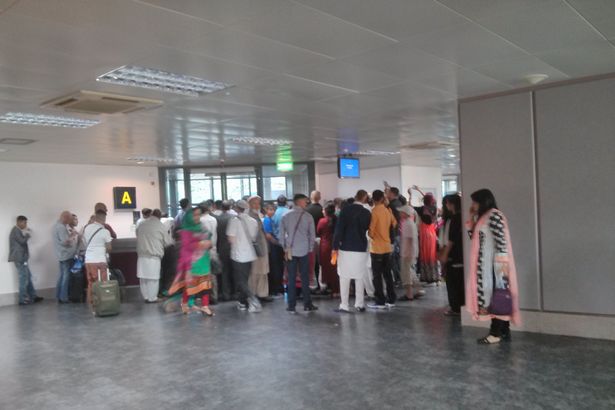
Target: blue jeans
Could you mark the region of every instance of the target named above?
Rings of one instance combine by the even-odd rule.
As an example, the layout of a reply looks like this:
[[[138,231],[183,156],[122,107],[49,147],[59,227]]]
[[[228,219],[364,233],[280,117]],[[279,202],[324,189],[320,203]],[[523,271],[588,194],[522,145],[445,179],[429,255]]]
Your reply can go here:
[[[312,303],[309,285],[309,254],[301,257],[293,257],[292,260],[287,262],[288,280],[288,307],[294,309],[296,305],[296,283],[297,269],[299,269],[302,285],[302,291],[304,306],[311,306]]]
[[[27,263],[19,262],[15,262],[15,265],[18,271],[19,285],[19,303],[32,302],[37,297],[36,292],[33,286],[31,273],[29,267]]]
[[[59,262],[60,272],[58,280],[56,286],[56,300],[63,302],[68,302],[68,291],[70,275],[70,270],[73,263],[73,258],[68,260],[62,261]]]

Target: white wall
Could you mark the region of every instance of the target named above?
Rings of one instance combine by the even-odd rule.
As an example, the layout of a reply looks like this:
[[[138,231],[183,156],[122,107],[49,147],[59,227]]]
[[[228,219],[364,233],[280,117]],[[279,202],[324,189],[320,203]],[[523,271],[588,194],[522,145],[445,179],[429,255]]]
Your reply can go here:
[[[52,227],[63,210],[68,210],[78,215],[81,227],[86,223],[93,212],[95,202],[104,202],[109,209],[108,222],[121,238],[134,236],[131,211],[113,211],[113,198],[112,187],[117,186],[136,186],[138,210],[144,207],[155,208],[160,207],[160,200],[157,168],[149,167],[123,167],[0,162],[0,192],[2,193],[0,201],[0,295],[18,292],[17,276],[14,264],[8,262],[8,237],[17,216],[21,214],[26,216],[33,235],[30,241],[30,263],[34,284],[37,289],[54,288],[58,274],[58,265],[51,240]]]
[[[440,168],[436,167],[424,167],[405,165],[401,165],[401,184],[400,189],[407,198],[407,189],[412,186],[415,185],[422,189],[435,189],[438,206],[440,206],[442,199],[442,172]],[[412,202],[412,206],[421,206],[422,204],[421,198],[419,194],[413,191]]]
[[[385,180],[392,186],[400,186],[401,178],[400,167],[396,166],[370,169],[361,169],[360,179],[339,179],[336,171],[331,172],[331,167],[322,167],[316,166],[316,187],[321,193],[323,200],[332,200],[337,197],[347,198],[354,196],[359,189],[364,189],[369,192],[378,189],[383,189],[383,181]]]

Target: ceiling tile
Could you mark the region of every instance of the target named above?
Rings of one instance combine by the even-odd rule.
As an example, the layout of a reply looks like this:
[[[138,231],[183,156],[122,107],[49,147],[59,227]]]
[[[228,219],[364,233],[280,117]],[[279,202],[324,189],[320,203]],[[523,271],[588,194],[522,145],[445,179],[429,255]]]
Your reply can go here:
[[[543,4],[553,3],[555,0],[435,0],[440,3],[461,14],[472,20],[478,20],[492,17],[511,12],[520,11]]]
[[[326,99],[351,93],[353,91],[331,85],[326,85],[313,81],[289,75],[279,75],[269,77],[245,84],[245,87],[257,92],[274,92],[281,95],[294,96],[305,100],[314,101]]]
[[[404,44],[397,44],[392,46],[381,48],[345,58],[339,61],[347,62],[361,67],[365,67],[397,77],[412,80],[419,80],[426,75],[434,75],[434,73],[445,75],[454,72],[458,65],[416,49],[414,49]]]
[[[359,67],[346,62],[338,61],[334,61],[312,66],[306,66],[290,71],[292,75],[300,77],[321,83],[334,85],[359,92],[385,87],[403,81],[402,79],[368,69]]]
[[[537,54],[539,58],[554,67],[572,77],[577,77],[594,75],[615,72],[615,45],[605,41],[584,45],[580,47],[556,50]]]
[[[460,97],[467,97],[496,92],[511,89],[510,85],[499,82],[494,79],[470,70],[459,68],[453,75],[443,76],[426,77],[422,80],[422,84],[435,88]]]
[[[568,3],[575,9],[608,39],[615,40],[615,2],[611,0],[568,0]]]
[[[251,0],[184,0],[180,1],[174,0],[140,0],[140,2],[163,8],[187,15],[193,16],[211,22],[222,25],[228,25],[238,21],[253,17],[266,10],[272,10],[275,6],[279,4],[279,0],[261,0],[257,1]]]
[[[389,45],[395,43],[391,39],[307,7],[282,0],[279,5],[272,10],[265,9],[256,17],[231,25],[230,28],[258,35],[328,56],[336,58],[370,49]]]
[[[376,1],[370,0],[298,0],[297,2],[314,8],[398,40],[406,37],[425,32],[437,30],[464,23],[465,19],[446,7],[432,0],[380,0]]]
[[[332,58],[303,49],[276,41],[228,29],[221,29],[208,34],[200,39],[198,53],[207,55],[243,64],[271,70],[280,73],[286,72],[295,67],[314,64],[333,60]]]
[[[530,85],[525,78],[528,74],[545,74],[549,76],[548,80],[549,82],[567,79],[567,75],[534,56],[528,56],[520,59],[510,60],[503,62],[499,62],[475,68],[472,70],[514,87]]]
[[[248,82],[271,76],[271,72],[253,67],[243,65],[205,56],[167,48],[157,48],[148,56],[142,59],[136,60],[134,64],[145,67],[163,70],[178,74],[194,76],[213,81],[224,82],[233,85],[237,85]]]
[[[415,36],[407,40],[408,44],[424,51],[462,66],[470,68],[504,60],[523,57],[526,53],[494,34],[472,23],[467,23],[462,25],[440,31]]]
[[[535,53],[558,49],[578,46],[596,41],[602,40],[599,34],[562,1],[553,1],[531,8],[503,14],[478,21],[478,23],[531,53]],[[554,27],[561,27],[555,31]]]

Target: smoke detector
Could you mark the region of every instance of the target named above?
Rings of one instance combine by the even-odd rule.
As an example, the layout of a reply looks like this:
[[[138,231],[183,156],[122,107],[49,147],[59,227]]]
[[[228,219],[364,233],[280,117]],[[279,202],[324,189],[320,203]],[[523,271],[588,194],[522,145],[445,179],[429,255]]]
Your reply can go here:
[[[538,84],[549,78],[549,76],[545,74],[529,74],[524,77],[524,78],[529,84],[534,85]]]

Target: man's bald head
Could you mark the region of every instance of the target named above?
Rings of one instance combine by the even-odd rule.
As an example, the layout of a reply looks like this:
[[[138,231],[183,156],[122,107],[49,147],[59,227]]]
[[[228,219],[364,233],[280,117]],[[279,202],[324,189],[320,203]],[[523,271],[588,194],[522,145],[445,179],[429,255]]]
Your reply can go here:
[[[313,191],[312,191],[310,195],[310,199],[312,203],[319,203],[321,200],[321,194],[319,191],[315,190]]]

